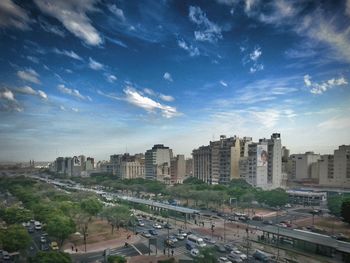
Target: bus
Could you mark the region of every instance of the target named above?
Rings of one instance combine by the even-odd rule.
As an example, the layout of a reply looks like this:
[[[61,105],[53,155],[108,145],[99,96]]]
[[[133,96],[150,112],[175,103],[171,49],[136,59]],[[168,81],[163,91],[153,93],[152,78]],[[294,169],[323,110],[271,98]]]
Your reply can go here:
[[[186,245],[191,247],[194,248],[201,247],[205,247],[206,245],[206,244],[203,239],[195,235],[191,234],[192,235],[188,235],[187,238]]]

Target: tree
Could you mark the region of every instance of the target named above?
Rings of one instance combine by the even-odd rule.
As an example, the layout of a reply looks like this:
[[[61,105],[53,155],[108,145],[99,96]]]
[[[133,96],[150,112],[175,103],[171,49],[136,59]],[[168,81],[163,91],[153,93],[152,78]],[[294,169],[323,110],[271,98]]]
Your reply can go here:
[[[350,224],[350,198],[347,199],[346,199],[342,202],[341,209],[341,215],[343,218],[344,222],[345,222]]]
[[[13,224],[26,222],[33,218],[33,215],[31,211],[23,208],[17,207],[9,207],[4,210],[3,218],[6,223],[9,224]]]
[[[108,263],[126,263],[127,261],[123,256],[115,255],[111,255],[113,256],[108,256]]]
[[[213,248],[201,248],[200,251],[199,256],[193,261],[196,263],[216,263],[217,261],[217,256]]]
[[[96,198],[88,198],[88,199],[81,201],[80,205],[82,210],[84,211],[92,217],[93,216],[97,215],[102,209],[102,203]]]
[[[119,231],[119,227],[124,224],[129,220],[131,212],[130,211],[126,206],[120,205],[121,206],[117,206],[109,207],[105,208],[102,213],[102,216],[107,219],[107,220],[110,224],[112,228],[112,235],[116,227]]]
[[[341,215],[341,210],[342,204],[344,200],[350,198],[350,195],[343,194],[339,194],[337,195],[333,195],[329,197],[327,201],[328,207],[328,208],[333,215],[340,217]]]
[[[58,215],[53,215],[50,219],[47,225],[47,231],[50,236],[56,237],[59,241],[60,247],[62,247],[64,240],[68,238],[70,234],[74,233],[75,231],[75,225],[74,221],[70,218],[66,216]]]
[[[256,194],[257,199],[260,203],[264,203],[268,205],[269,206],[274,207],[283,206],[287,204],[288,202],[288,194],[282,189],[273,189],[275,190],[267,191],[258,191]]]
[[[60,252],[45,252],[39,251],[34,257],[30,258],[29,257],[29,262],[32,263],[71,263],[72,261],[70,255],[66,253]]]
[[[13,252],[21,250],[27,248],[27,247],[30,243],[31,239],[27,231],[23,226],[19,225],[10,225],[7,229],[1,230],[0,235],[1,242],[3,246],[3,248],[9,252]]]

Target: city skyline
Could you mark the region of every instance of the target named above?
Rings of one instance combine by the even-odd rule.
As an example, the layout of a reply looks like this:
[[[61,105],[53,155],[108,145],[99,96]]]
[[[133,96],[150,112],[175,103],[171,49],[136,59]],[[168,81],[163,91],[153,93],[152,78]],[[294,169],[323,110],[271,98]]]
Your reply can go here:
[[[6,0],[0,2],[0,37],[1,41],[0,70],[0,161],[52,160],[58,156],[71,156],[82,154],[95,157],[99,160],[108,159],[110,154],[126,152],[144,152],[159,143],[169,146],[176,153],[190,157],[192,150],[206,144],[211,140],[218,140],[220,135],[253,137],[253,141],[269,137],[273,132],[281,133],[282,144],[295,153],[310,151],[317,153],[331,153],[340,145],[350,143],[350,94],[349,89],[350,69],[350,1],[301,1],[297,2],[281,1],[262,2],[254,0],[183,1],[78,1],[57,0],[49,4],[43,0],[17,2]]]

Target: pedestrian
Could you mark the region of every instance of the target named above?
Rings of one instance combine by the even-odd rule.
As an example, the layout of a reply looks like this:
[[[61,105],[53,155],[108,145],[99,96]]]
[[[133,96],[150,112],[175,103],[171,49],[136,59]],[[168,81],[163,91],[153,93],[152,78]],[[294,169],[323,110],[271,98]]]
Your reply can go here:
[[[166,249],[164,247],[163,252],[164,256],[166,253]]]
[[[78,250],[76,247],[76,252],[77,254]]]
[[[71,250],[74,251],[74,246],[71,246]]]
[[[173,257],[174,254],[174,250],[172,248],[171,253]]]

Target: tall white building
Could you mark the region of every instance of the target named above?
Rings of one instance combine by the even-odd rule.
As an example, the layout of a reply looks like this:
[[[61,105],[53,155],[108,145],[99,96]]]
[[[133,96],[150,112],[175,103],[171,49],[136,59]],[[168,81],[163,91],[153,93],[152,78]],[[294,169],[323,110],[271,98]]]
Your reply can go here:
[[[317,162],[322,157],[318,154],[313,153],[315,152],[307,152],[303,154],[293,154],[290,156],[291,162],[291,166],[290,177],[292,180],[299,181],[307,181],[312,179],[312,164]]]
[[[279,133],[273,133],[268,141],[268,183],[271,184],[271,188],[277,188],[281,187],[282,181],[282,150],[281,137]]]
[[[162,144],[157,144],[152,147],[152,149],[146,151],[145,156],[145,178],[147,179],[164,181],[166,180],[170,180],[170,167],[171,161],[170,161],[173,156],[172,150],[168,147],[166,147]]]

